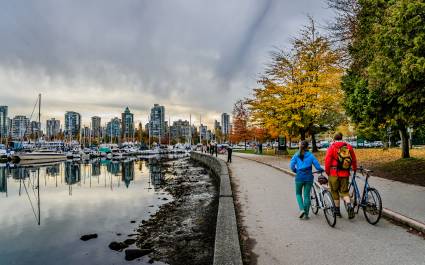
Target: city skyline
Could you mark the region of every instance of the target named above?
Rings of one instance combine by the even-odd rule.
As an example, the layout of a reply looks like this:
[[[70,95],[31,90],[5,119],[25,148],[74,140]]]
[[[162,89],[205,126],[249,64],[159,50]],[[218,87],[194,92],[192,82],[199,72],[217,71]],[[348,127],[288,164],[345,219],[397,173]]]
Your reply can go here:
[[[172,120],[189,119],[190,113],[195,122],[202,113],[202,122],[211,126],[222,112],[231,113],[233,103],[257,86],[256,79],[264,64],[269,62],[268,52],[287,43],[300,29],[296,26],[307,22],[307,13],[313,16],[323,25],[332,12],[320,1],[256,1],[216,1],[212,3],[192,0],[165,2],[159,1],[128,1],[123,2],[94,0],[90,4],[85,1],[56,2],[48,1],[18,1],[4,2],[0,14],[0,23],[7,26],[0,28],[0,35],[3,41],[0,50],[0,83],[1,105],[9,105],[9,116],[22,115],[29,116],[38,93],[43,95],[42,112],[43,120],[54,118],[61,120],[62,125],[65,111],[76,111],[81,114],[83,125],[89,125],[91,116],[100,116],[104,122],[119,115],[127,105],[134,113],[136,122],[146,123],[151,104],[155,102],[167,107],[168,113]]]
[[[111,120],[117,118],[119,119],[124,111],[130,107],[123,107],[123,108],[120,112],[112,115],[110,119],[104,118],[103,119],[104,115],[98,114],[88,117],[83,116],[80,112],[72,110],[68,110],[63,112],[62,116],[53,117],[51,116],[46,117],[46,115],[41,114],[41,128],[47,135],[48,126],[48,122],[52,120],[59,121],[61,131],[66,131],[66,117],[65,119],[67,113],[76,113],[80,115],[80,129],[87,127],[91,128],[93,120],[93,118],[100,118],[101,121],[100,126],[105,128]],[[224,112],[222,112],[215,117],[215,115],[211,121],[209,120],[205,121],[203,117],[197,116],[189,113],[187,117],[183,116],[171,116],[167,114],[168,111],[165,105],[165,116],[164,118],[167,123],[169,118],[172,123],[179,120],[185,120],[189,121],[191,119],[193,125],[197,127],[202,123],[202,125],[206,125],[209,128],[213,128],[216,121]],[[131,112],[134,116],[133,124],[135,129],[137,128],[139,123],[141,123],[144,129],[145,124],[149,122],[149,117],[151,112],[150,108],[146,115],[145,114],[146,118],[136,116],[132,109]],[[8,113],[7,117],[11,119],[17,116],[23,116],[29,119],[30,115],[20,114],[11,115],[10,108],[9,106],[0,104],[0,106],[8,107]],[[34,121],[38,121],[38,116],[33,113],[33,117],[30,122]]]

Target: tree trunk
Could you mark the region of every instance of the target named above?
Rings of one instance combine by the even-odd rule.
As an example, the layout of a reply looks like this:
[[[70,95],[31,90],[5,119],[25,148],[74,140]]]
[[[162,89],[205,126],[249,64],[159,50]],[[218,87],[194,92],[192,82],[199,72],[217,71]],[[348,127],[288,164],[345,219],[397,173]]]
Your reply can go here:
[[[312,133],[312,152],[318,152],[318,151],[316,140],[315,135],[316,134]]]
[[[389,147],[389,143],[387,139],[386,140],[386,136],[385,139],[383,141],[384,144],[383,148],[384,150],[388,150],[390,146]]]
[[[408,158],[410,157],[409,150],[409,139],[407,131],[407,130],[404,126],[398,131],[400,132],[401,142],[402,158]]]
[[[301,128],[300,133],[301,141],[305,140],[306,135],[306,131],[302,129]]]
[[[247,140],[245,139],[244,144],[245,152],[247,149]]]

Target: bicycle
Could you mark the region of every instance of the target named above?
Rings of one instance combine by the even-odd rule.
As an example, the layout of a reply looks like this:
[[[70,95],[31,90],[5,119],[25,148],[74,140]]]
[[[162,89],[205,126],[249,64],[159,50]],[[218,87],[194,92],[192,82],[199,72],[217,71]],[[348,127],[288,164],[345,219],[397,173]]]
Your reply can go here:
[[[363,209],[364,215],[368,223],[374,225],[378,223],[382,215],[382,200],[380,195],[376,188],[370,187],[368,182],[370,175],[373,171],[365,169],[362,166],[358,169],[365,178],[365,182],[362,195],[360,195],[360,190],[358,185],[355,179],[359,178],[355,172],[349,185],[349,195],[353,205],[355,214],[358,214],[360,207]]]
[[[312,212],[317,216],[319,209],[323,210],[327,222],[329,226],[334,227],[336,223],[336,219],[335,206],[334,201],[331,194],[328,190],[323,184],[327,183],[327,179],[323,176],[323,171],[319,171],[317,172],[313,172],[313,174],[320,173],[318,180],[314,180],[312,188],[310,193],[311,199],[311,208]]]

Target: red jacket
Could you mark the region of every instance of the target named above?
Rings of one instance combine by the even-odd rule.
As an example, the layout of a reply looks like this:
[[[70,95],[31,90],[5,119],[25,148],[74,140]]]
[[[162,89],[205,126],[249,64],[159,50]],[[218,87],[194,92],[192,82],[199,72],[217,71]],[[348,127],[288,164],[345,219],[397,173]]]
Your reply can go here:
[[[325,159],[325,171],[328,176],[348,177],[350,175],[350,171],[348,170],[344,170],[338,169],[337,171],[337,167],[338,161],[337,163],[338,152],[339,148],[345,144],[346,144],[348,149],[349,149],[352,160],[352,162],[351,167],[353,171],[357,171],[357,160],[353,149],[351,145],[347,143],[340,141],[336,141],[338,142],[335,142],[328,148]]]

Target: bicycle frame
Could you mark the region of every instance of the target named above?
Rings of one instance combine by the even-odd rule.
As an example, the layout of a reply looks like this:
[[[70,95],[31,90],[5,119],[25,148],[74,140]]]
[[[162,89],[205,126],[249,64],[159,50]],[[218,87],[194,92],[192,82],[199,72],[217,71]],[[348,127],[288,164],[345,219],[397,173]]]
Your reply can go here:
[[[323,199],[323,195],[322,195],[324,190],[325,190],[322,185],[320,185],[315,179],[313,182],[314,189],[316,194],[316,196],[318,199],[318,205],[320,209],[324,209],[325,208],[324,206]]]
[[[369,175],[367,172],[365,178],[365,183],[363,188],[363,192],[361,196],[360,193],[360,191],[358,185],[356,181],[357,176],[356,173],[354,173],[351,181],[351,185],[353,185],[354,189],[354,194],[353,194],[356,198],[355,197],[355,202],[358,204],[353,206],[355,207],[358,206],[356,211],[358,214],[360,207],[365,207],[366,205],[365,201],[366,203],[368,200],[368,195],[367,191],[369,187],[368,181]]]

